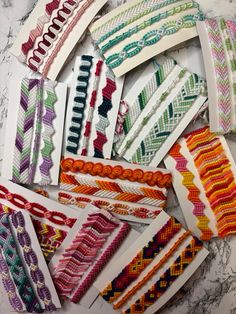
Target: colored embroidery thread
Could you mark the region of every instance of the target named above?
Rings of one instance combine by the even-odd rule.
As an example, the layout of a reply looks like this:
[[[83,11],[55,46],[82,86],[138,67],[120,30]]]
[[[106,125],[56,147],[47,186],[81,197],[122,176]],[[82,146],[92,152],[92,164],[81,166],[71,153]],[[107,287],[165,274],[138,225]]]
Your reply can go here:
[[[176,143],[172,148],[168,154],[176,161],[176,170],[180,172],[183,178],[182,184],[187,188],[189,192],[188,196],[188,200],[193,203],[194,208],[193,209],[193,213],[196,217],[198,221],[196,226],[201,230],[202,234],[201,236],[201,240],[207,241],[211,239],[213,235],[213,233],[208,225],[209,221],[208,217],[204,214],[205,204],[201,201],[200,196],[200,191],[194,183],[194,175],[188,170],[187,165],[188,161],[185,158],[180,151],[181,147],[179,143]]]
[[[111,303],[115,301],[124,291],[131,283],[135,281],[143,270],[152,262],[153,258],[159,254],[160,252],[166,245],[180,230],[183,226],[174,218],[170,218],[167,222],[153,237],[147,244],[134,258],[113,280],[101,293],[101,296],[107,301]]]
[[[144,184],[147,184],[152,187],[157,186],[161,188],[167,188],[171,186],[172,178],[170,173],[165,173],[159,170],[155,171],[145,171],[139,168],[135,169],[125,168],[118,161],[116,165],[103,164],[102,162],[95,162],[83,160],[75,160],[72,158],[66,158],[61,161],[61,168],[63,172],[68,172],[70,171],[74,173],[88,174],[92,176],[99,176],[105,178],[114,179],[127,180],[131,182],[136,182]]]
[[[73,116],[72,115],[71,125],[69,129],[69,135],[67,139],[67,145],[66,150],[70,153],[77,154],[82,126],[82,122],[83,120],[86,103],[88,88],[90,73],[92,65],[92,61],[93,57],[85,55],[81,56],[81,63],[79,71],[79,74],[77,79],[78,81],[76,89],[77,93],[74,99]]]

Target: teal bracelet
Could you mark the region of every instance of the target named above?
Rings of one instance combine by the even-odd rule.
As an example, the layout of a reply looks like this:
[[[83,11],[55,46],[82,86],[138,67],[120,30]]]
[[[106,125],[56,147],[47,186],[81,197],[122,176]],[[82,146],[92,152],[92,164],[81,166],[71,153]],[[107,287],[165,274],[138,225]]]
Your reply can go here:
[[[146,15],[147,15],[153,12],[162,8],[170,5],[177,2],[182,1],[180,0],[168,0],[160,2],[157,4],[148,4],[148,1],[142,1],[144,6],[145,3],[147,7],[145,10],[141,9],[142,3],[135,4],[135,5],[117,15],[106,23],[100,27],[95,30],[92,34],[92,36],[94,39],[97,45],[98,45],[114,34],[130,24]],[[125,15],[126,17],[126,14],[129,14],[130,18],[123,22],[119,23],[119,20],[122,20],[126,19],[122,16]],[[112,22],[112,20],[117,20],[116,26],[113,26],[113,24],[109,25],[109,22]],[[110,25],[110,31],[106,32],[106,27],[103,31],[104,25],[108,25],[108,29]],[[99,33],[103,35],[99,39],[95,39],[100,35],[95,33]]]
[[[106,59],[106,64],[112,69],[113,69],[121,65],[125,59],[133,57],[139,53],[144,47],[153,45],[160,41],[165,35],[171,35],[177,33],[180,29],[187,28],[191,28],[196,25],[196,21],[200,20],[204,20],[204,14],[200,11],[193,15],[186,15],[176,21],[171,21],[167,22],[159,29],[150,31],[147,33],[138,41],[133,42],[125,46],[120,53],[113,54]]]
[[[160,21],[177,13],[180,13],[188,9],[195,8],[199,8],[199,4],[191,1],[191,2],[186,3],[173,8],[165,12],[157,14],[157,15],[152,17],[146,21],[130,29],[126,32],[116,37],[108,42],[104,45],[100,49],[103,54],[108,50],[120,42],[130,37],[134,34]]]

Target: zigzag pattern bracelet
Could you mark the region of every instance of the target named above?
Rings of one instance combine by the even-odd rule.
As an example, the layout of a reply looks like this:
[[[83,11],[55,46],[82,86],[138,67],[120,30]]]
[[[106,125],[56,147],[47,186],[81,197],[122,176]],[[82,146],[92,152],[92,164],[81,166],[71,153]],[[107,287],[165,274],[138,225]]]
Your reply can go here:
[[[124,291],[131,283],[135,281],[143,270],[152,262],[153,258],[159,254],[160,252],[175,235],[181,230],[182,226],[176,219],[171,217],[167,222],[153,237],[147,244],[133,259],[129,264],[122,269],[122,270],[112,281],[101,293],[101,296],[107,301],[111,303],[115,301]]]
[[[17,247],[11,230],[9,218],[9,214],[4,214],[0,216],[0,246],[5,259],[10,271],[12,277],[22,300],[26,307],[26,310],[30,313],[34,312],[38,313],[42,313],[43,311],[39,302],[36,296],[28,278],[25,271],[21,260],[19,255],[17,251]]]
[[[67,139],[67,145],[66,150],[70,153],[77,154],[79,146],[79,142],[81,133],[82,125],[86,103],[88,88],[89,80],[93,57],[86,55],[81,56],[81,63],[77,80],[78,80],[76,90],[76,95],[74,99],[73,116],[72,115],[71,125],[69,129],[69,135]]]
[[[31,240],[29,235],[25,228],[25,222],[24,217],[21,212],[12,212],[11,217],[12,223],[16,231],[18,241],[23,251],[24,257],[30,273],[32,279],[36,286],[38,296],[43,302],[45,306],[45,309],[51,312],[56,310],[56,308],[52,301],[51,293],[45,283],[44,275],[40,269],[38,263],[38,259],[36,254],[33,249],[31,244]]]
[[[203,246],[203,245],[197,238],[193,238],[190,244],[183,250],[181,254],[174,262],[165,272],[155,284],[144,294],[133,304],[123,313],[127,314],[131,314],[142,313],[161,297],[174,282],[178,277],[182,275],[185,269],[189,266]]]
[[[105,144],[107,141],[106,130],[107,128],[110,124],[108,117],[108,113],[112,108],[112,97],[113,93],[117,90],[114,74],[107,70],[106,75],[106,85],[102,90],[102,96],[103,98],[102,103],[98,108],[98,112],[99,120],[96,124],[95,126],[96,130],[96,138],[93,142],[94,148],[94,157],[103,158],[104,158],[103,152],[103,148]]]
[[[136,186],[114,182],[97,180],[86,178],[87,179],[77,176],[66,174],[62,172],[60,176],[60,188],[67,191],[89,195],[93,195],[98,197],[107,198],[113,198],[113,199],[150,205],[159,207],[164,208],[167,199],[166,194],[160,190],[143,187]]]
[[[142,184],[146,184],[152,187],[156,186],[162,188],[167,188],[171,186],[172,178],[171,173],[164,173],[160,170],[154,171],[146,171],[139,168],[135,169],[127,168],[117,162],[117,165],[104,164],[101,162],[95,162],[95,161],[99,159],[94,159],[94,162],[79,159],[76,160],[72,158],[66,158],[61,161],[61,170],[64,172],[68,172],[70,171],[74,173],[88,174],[92,176],[98,176],[103,178],[107,177],[107,178],[115,180],[115,179],[126,180],[132,182],[137,182]]]

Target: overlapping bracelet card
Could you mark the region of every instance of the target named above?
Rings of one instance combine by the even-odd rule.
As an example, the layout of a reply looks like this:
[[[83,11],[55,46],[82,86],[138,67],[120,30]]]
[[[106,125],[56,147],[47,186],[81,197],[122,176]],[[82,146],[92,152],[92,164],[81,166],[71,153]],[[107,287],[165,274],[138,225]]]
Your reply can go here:
[[[24,78],[20,81],[13,79],[10,84],[10,95],[7,124],[6,128],[5,145],[3,160],[2,174],[4,177],[17,183],[26,184],[37,183],[44,186],[50,184],[57,185],[58,183],[64,124],[66,101],[67,86],[63,83],[58,83],[48,80],[32,78]]]
[[[21,30],[11,50],[11,51],[21,62],[25,63],[34,71],[40,72],[43,76],[55,80],[67,58],[75,46],[86,30],[88,26],[99,11],[108,0],[40,0],[37,4]]]
[[[78,56],[75,65],[73,79],[67,109],[64,145],[64,153],[65,157],[69,153],[77,155],[91,156],[110,159],[112,150],[113,138],[120,102],[121,95],[123,87],[124,77],[117,79],[102,60],[89,55]]]
[[[193,231],[197,236],[203,240],[209,240],[214,236],[224,237],[236,233],[236,225],[235,221],[236,213],[236,166],[228,146],[224,137],[210,132],[209,127],[204,127],[190,133],[176,143],[172,148],[164,161],[167,168],[171,170],[173,174],[173,184],[189,229]]]
[[[168,216],[163,210],[148,228],[142,233],[128,250],[110,266],[109,270],[101,275],[94,285],[100,292],[100,295],[113,306],[113,309],[118,310],[123,313],[154,313],[160,309],[182,286],[191,276],[205,259],[208,254],[208,252],[197,238],[193,237],[189,231],[185,231],[180,223],[175,218]]]
[[[15,211],[10,214],[4,213],[0,215],[0,277],[1,283],[4,288],[2,290],[9,302],[9,310],[18,312],[41,313],[45,310],[52,312],[61,307],[59,299],[43,255],[33,226],[30,217],[26,212]]]
[[[150,0],[146,1],[134,0],[126,3],[107,14],[93,24],[90,28],[91,35],[94,41],[98,46],[105,59],[107,64],[117,77],[119,77],[145,61],[176,45],[197,36],[196,25],[196,21],[204,19],[204,16],[199,7],[198,3],[194,1],[182,1],[176,0],[156,1]]]
[[[171,184],[171,174],[168,170],[134,165],[128,163],[81,156],[76,159],[71,155],[61,161],[60,190],[58,197],[59,202],[72,205],[81,208],[85,207],[85,203],[91,203],[116,215],[121,219],[139,222],[150,223],[166,205],[167,197],[167,189]]]
[[[123,100],[123,102],[127,107],[127,111],[123,119],[124,121],[122,129],[115,144],[115,149],[120,157],[124,157],[129,162],[142,165],[156,167],[161,161],[175,142],[197,113],[206,100],[206,83],[204,79],[180,66],[172,59],[160,58],[157,70],[153,73],[153,66],[149,65],[144,71],[142,75],[133,86]]]
[[[40,244],[40,245],[45,257],[49,260],[57,249],[58,249],[80,215],[78,211],[72,208],[59,204],[25,188],[9,181],[1,177],[0,180],[0,213],[8,213],[13,211],[11,210],[22,210],[30,213]]]
[[[210,18],[197,23],[197,28],[201,42],[207,79],[209,99],[209,110],[210,128],[212,132],[223,133],[228,133],[236,130],[236,51],[236,21],[227,19],[221,18]]]
[[[131,229],[129,224],[120,221],[111,214],[92,205],[88,205],[81,216],[79,221],[76,222],[69,235],[62,244],[61,249],[56,252],[49,265],[55,285],[60,296],[65,299],[69,299],[73,302],[82,304],[88,308],[98,295],[98,291],[91,286],[101,271],[105,272],[110,266],[109,260],[113,261],[125,251],[135,240],[139,234]]]

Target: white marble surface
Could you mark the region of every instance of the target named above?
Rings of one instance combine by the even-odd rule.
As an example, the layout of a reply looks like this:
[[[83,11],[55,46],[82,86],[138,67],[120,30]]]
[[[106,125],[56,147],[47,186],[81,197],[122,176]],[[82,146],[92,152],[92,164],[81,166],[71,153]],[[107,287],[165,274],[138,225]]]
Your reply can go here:
[[[236,237],[229,237],[223,240],[218,238],[205,245],[211,251],[209,256],[195,274],[173,298],[159,312],[163,314],[232,314],[236,312]],[[5,120],[7,115],[7,106],[15,104],[8,104],[8,88],[10,79],[14,73],[11,66],[14,57],[8,52],[17,34],[20,27],[35,4],[36,0],[0,0],[0,159],[2,158]],[[210,16],[219,15],[223,15],[236,17],[236,0],[199,0],[200,5],[205,13]],[[57,313],[80,314],[109,314],[115,313],[106,303],[98,299],[91,308],[90,311],[76,305],[67,304]],[[94,51],[89,35],[87,34],[82,43],[78,44],[71,57],[70,61],[60,75],[59,80],[69,82],[71,72],[73,65],[74,55]],[[175,195],[171,192],[168,212],[177,217],[180,221],[184,223],[183,217],[179,208]],[[109,4],[101,14],[126,1],[118,0],[108,0]],[[6,302],[0,293],[0,313],[10,313],[6,308]],[[235,156],[236,156],[235,141],[233,136],[229,142]],[[199,46],[196,40],[184,46]],[[132,83],[132,75],[127,76],[127,83]],[[181,55],[181,46],[177,53]],[[140,229],[137,225],[133,227]]]

